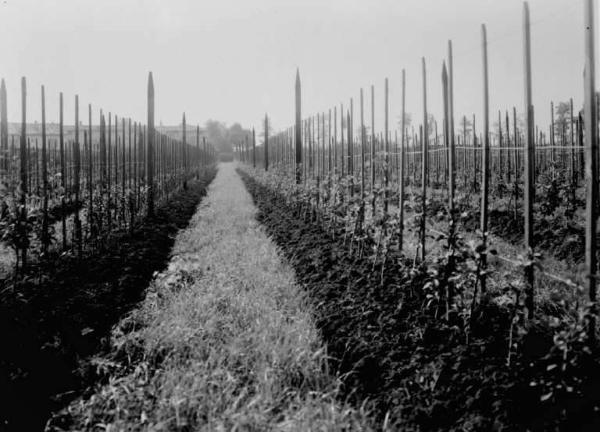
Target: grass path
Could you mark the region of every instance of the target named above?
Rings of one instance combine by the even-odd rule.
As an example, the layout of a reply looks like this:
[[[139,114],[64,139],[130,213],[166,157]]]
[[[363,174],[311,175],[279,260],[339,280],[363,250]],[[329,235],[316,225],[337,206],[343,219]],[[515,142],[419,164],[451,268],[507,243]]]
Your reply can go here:
[[[293,270],[281,260],[279,251],[255,219],[256,209],[233,164],[222,164],[207,196],[199,207],[189,226],[178,235],[168,269],[155,277],[143,303],[113,331],[111,356],[95,360],[96,366],[107,375],[108,383],[94,389],[90,396],[72,404],[51,422],[54,429],[129,430],[298,430],[369,430],[367,415],[336,400],[338,380],[327,372],[325,352],[310,314],[310,308],[301,288],[295,284]]]

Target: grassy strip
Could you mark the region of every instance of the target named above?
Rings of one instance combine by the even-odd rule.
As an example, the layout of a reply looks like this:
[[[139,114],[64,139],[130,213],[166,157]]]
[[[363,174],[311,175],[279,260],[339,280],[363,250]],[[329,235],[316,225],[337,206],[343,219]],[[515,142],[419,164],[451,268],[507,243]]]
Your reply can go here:
[[[224,164],[210,191],[188,229],[178,235],[169,268],[155,278],[143,303],[113,331],[111,356],[95,360],[106,377],[106,383],[94,389],[90,396],[75,403],[53,420],[52,429],[168,430],[369,430],[365,410],[355,410],[338,401],[338,381],[328,374],[326,353],[320,341],[301,289],[295,285],[293,270],[281,261],[278,251],[255,220],[256,209],[231,165]]]

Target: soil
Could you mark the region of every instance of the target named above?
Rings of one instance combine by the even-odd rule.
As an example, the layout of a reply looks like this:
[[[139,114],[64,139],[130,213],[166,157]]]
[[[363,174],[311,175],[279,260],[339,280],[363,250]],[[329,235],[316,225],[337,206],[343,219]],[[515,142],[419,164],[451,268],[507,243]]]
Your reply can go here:
[[[0,362],[0,430],[36,431],[42,430],[51,413],[63,407],[97,379],[95,372],[86,365],[85,359],[106,349],[111,327],[140,301],[154,273],[165,268],[177,232],[187,226],[216,171],[210,168],[198,181],[188,182],[187,190],[181,190],[156,210],[155,217],[146,220],[132,232],[114,232],[102,248],[79,258],[68,255],[56,255],[30,269],[28,275],[15,286],[12,281],[3,281],[0,287],[0,338],[2,345]]]

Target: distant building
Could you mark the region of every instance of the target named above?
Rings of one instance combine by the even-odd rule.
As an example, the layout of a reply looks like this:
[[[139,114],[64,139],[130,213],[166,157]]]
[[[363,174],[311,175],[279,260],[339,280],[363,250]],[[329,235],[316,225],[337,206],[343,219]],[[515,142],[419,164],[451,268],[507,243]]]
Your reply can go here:
[[[182,125],[176,126],[162,126],[155,126],[155,129],[159,132],[177,140],[182,141],[183,139],[183,129]],[[196,141],[196,136],[197,130],[195,126],[187,125],[186,130],[186,139],[188,143],[194,144]],[[201,127],[199,131],[200,142],[202,142],[202,138],[205,132]]]
[[[183,139],[183,130],[181,125],[179,126],[157,126],[155,127],[158,132],[180,141]],[[27,123],[27,137],[33,141],[41,139],[42,133],[42,127],[41,123]],[[46,136],[48,141],[58,140],[60,136],[59,124],[55,123],[46,123]],[[21,124],[12,122],[8,124],[9,143],[13,135],[17,141],[21,131]],[[63,133],[65,141],[68,142],[75,140],[75,125],[63,125]],[[195,144],[196,140],[196,127],[189,126],[186,128],[187,140],[188,143]],[[92,125],[92,136],[93,142],[97,142],[100,135],[100,125]],[[84,123],[80,123],[79,131],[80,135],[80,143],[83,143],[83,136],[84,132],[89,130],[88,125]],[[118,133],[119,139],[122,135],[121,122],[119,122],[119,131]],[[204,130],[200,128],[200,141],[204,135]],[[111,138],[114,138],[114,124],[113,126]],[[128,129],[126,135],[128,138]]]

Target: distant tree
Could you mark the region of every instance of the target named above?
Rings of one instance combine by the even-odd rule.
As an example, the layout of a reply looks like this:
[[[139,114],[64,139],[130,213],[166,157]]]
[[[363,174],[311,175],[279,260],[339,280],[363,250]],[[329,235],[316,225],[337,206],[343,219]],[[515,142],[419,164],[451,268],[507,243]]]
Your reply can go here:
[[[239,143],[244,141],[245,139],[245,135],[248,133],[242,127],[239,123],[234,123],[227,131],[227,137],[229,142],[234,143]]]
[[[226,127],[224,123],[214,120],[208,120],[205,124],[205,133],[209,142],[217,149],[221,152],[226,153],[232,152],[232,148],[230,142],[228,145],[226,138]]]
[[[410,129],[410,127],[412,123],[412,117],[411,113],[405,111],[404,116],[405,129]],[[398,128],[401,129],[402,127],[402,121],[401,116],[402,115],[398,116]]]
[[[258,137],[259,143],[256,145],[260,145],[264,144],[265,131],[264,128],[264,118],[263,118],[257,132],[258,132]],[[268,122],[268,129],[269,137],[272,137],[274,133],[274,130],[272,126],[271,118],[267,116]]]
[[[427,122],[428,136],[430,140],[435,139],[435,135],[436,127],[437,120],[435,118],[432,113],[428,113],[427,118]],[[438,133],[442,132],[442,126],[441,124],[439,128],[438,126]]]
[[[428,121],[427,119],[428,127],[428,135],[430,139],[435,139],[435,128],[437,121],[432,113],[428,113]],[[413,125],[412,118],[412,114],[408,112],[405,112],[405,127],[408,133],[410,133],[411,126]],[[401,116],[398,116],[398,128],[402,128]],[[438,125],[438,133],[442,133],[441,125]],[[418,130],[418,126],[414,129]]]
[[[570,134],[570,120],[571,114],[570,101],[564,101],[559,103],[555,107],[555,120],[554,124],[555,130],[555,134],[557,137],[561,135],[563,131],[563,127],[566,134]],[[573,115],[575,122],[577,120],[578,112],[575,106]]]
[[[208,120],[205,124],[204,130],[207,137],[207,140],[217,148],[219,152],[225,153],[229,153],[233,152],[233,146],[245,142],[245,136],[251,136],[251,131],[243,128],[239,123],[235,123],[228,128],[225,123],[214,120]]]
[[[472,133],[473,127],[472,120],[471,120],[467,117],[465,122],[464,118],[460,118],[458,122],[458,127],[457,131],[460,136],[469,135]]]

